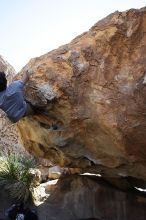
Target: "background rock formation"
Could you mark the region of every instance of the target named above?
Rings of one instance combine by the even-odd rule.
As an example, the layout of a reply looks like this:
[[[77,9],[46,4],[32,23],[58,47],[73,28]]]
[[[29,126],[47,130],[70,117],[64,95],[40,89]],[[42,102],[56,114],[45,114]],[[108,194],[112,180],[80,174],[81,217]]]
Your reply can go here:
[[[4,152],[9,152],[7,151],[14,152],[25,152],[25,151],[20,142],[18,132],[16,125],[11,123],[8,119],[5,114],[1,109],[0,112],[0,150]],[[4,71],[6,74],[8,82],[9,83],[11,82],[13,78],[16,74],[16,72],[12,66],[1,56],[0,57],[0,71]]]
[[[39,57],[33,59],[27,64],[27,68],[31,67],[35,72],[28,84],[26,88],[26,96],[28,101],[36,108],[40,107],[36,115],[28,117],[20,121],[18,125],[23,141],[25,148],[39,157],[46,158],[53,164],[59,165],[63,167],[75,167],[80,168],[84,171],[99,173],[103,176],[108,178],[112,177],[131,176],[136,178],[146,180],[146,139],[145,137],[146,131],[146,29],[146,7],[139,10],[132,9],[124,12],[116,12],[110,15],[93,26],[88,32],[84,33],[76,38],[70,43]],[[22,69],[21,75],[25,69]]]

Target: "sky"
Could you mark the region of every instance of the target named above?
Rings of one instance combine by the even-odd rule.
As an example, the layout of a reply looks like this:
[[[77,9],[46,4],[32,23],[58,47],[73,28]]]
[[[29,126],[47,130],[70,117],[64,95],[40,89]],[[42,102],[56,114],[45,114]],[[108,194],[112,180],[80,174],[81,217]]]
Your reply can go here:
[[[0,54],[14,67],[17,72],[21,70],[23,66],[27,64],[30,59],[44,54],[50,51],[50,50],[58,48],[60,46],[70,42],[71,40],[85,31],[87,31],[99,20],[103,18],[109,14],[117,10],[122,11],[132,8],[140,8],[146,6],[146,0],[0,0]]]

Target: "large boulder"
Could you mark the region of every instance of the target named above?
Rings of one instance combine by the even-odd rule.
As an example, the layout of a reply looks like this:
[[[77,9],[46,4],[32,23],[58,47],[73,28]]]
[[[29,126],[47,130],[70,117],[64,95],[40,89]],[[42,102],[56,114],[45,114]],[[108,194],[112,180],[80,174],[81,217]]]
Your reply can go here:
[[[34,116],[27,117],[20,121],[18,125],[23,142],[26,149],[37,156],[48,159],[52,165],[59,165],[62,167],[76,167],[88,171],[102,174],[102,176],[111,177],[130,176],[146,180],[146,140],[145,136],[146,132],[146,33],[146,7],[139,10],[134,9],[123,12],[116,12],[108,16],[94,25],[89,31],[84,33],[76,38],[70,43],[39,57],[32,59],[22,70],[19,76],[21,77],[26,68],[32,68],[35,72],[26,87],[26,98],[37,110]]]

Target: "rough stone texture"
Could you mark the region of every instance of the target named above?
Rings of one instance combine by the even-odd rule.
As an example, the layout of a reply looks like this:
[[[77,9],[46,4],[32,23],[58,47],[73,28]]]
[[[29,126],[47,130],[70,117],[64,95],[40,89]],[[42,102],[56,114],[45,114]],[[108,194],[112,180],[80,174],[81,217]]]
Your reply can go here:
[[[16,74],[16,72],[14,68],[0,55],[0,71],[5,72],[5,73],[7,77],[8,83],[10,83]]]
[[[24,148],[23,148],[21,143],[20,142],[17,128],[15,124],[12,124],[6,116],[6,115],[1,109],[0,111],[0,150],[4,152],[25,152]],[[1,56],[0,57],[0,71],[4,71],[6,74],[8,82],[9,83],[11,82],[13,78],[16,74],[16,72],[12,66]]]
[[[70,176],[60,179],[57,184],[55,189],[51,193],[48,199],[42,204],[38,208],[39,219],[42,220],[46,219],[51,220],[79,220],[88,219],[109,220],[144,220],[146,216],[146,198],[136,194],[132,193],[128,193],[121,191],[117,190],[110,186],[101,179],[96,177],[97,178],[82,176]]]
[[[146,180],[146,140],[145,136],[146,132],[146,54],[146,7],[139,10],[132,9],[124,12],[116,12],[110,15],[93,26],[88,32],[84,33],[76,38],[70,43],[39,57],[32,59],[26,66],[27,68],[31,67],[35,72],[28,84],[26,88],[26,96],[29,102],[36,108],[40,108],[37,114],[26,118],[20,121],[18,125],[23,141],[25,148],[39,157],[46,158],[53,164],[59,165],[62,167],[75,167],[80,168],[87,172],[101,173],[102,176],[111,177],[130,176]],[[22,69],[21,74],[23,73],[24,69]]]

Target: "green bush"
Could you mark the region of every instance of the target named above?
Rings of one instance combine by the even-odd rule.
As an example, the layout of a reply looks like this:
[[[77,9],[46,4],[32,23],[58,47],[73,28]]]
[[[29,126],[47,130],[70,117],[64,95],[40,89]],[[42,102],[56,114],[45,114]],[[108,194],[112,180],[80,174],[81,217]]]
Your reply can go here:
[[[36,167],[37,164],[35,160],[34,159],[27,156],[14,154],[10,154],[12,155],[1,156],[0,161],[0,187],[2,187],[9,192],[9,193],[11,197],[12,198],[18,201],[22,201],[25,202],[32,198],[31,190],[33,187],[33,178],[29,171],[30,169]]]

